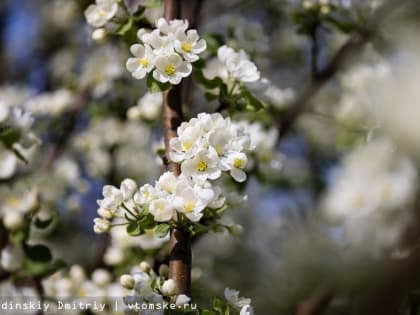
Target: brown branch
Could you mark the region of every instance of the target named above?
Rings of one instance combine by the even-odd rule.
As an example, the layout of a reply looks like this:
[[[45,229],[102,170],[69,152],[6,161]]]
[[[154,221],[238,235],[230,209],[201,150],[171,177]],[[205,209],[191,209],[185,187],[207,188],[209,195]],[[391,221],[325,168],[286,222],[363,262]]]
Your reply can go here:
[[[370,19],[366,26],[361,28],[353,33],[344,45],[339,49],[335,55],[323,70],[318,71],[311,81],[307,84],[302,93],[292,105],[288,112],[284,114],[277,124],[280,138],[284,137],[292,127],[298,118],[304,111],[310,99],[315,96],[324,84],[326,83],[349,61],[350,57],[354,57],[361,53],[363,46],[375,35],[380,24],[392,14],[394,14],[402,4],[400,1],[394,1],[390,0],[383,4]],[[318,54],[313,46],[312,55]],[[315,68],[315,64],[313,59],[311,68]]]
[[[360,51],[363,46],[367,43],[370,37],[370,33],[366,30],[360,30],[353,34],[349,39],[339,50],[326,67],[315,75],[297,100],[291,106],[290,110],[283,116],[278,125],[280,138],[286,135],[302,112],[304,111],[310,99],[316,95],[323,85],[331,79],[349,57]]]
[[[325,288],[320,288],[314,292],[309,298],[302,302],[297,306],[295,314],[298,315],[317,315],[321,314],[326,309],[330,302],[333,296],[329,290]]]
[[[177,286],[179,294],[185,294],[190,296],[191,278],[191,247],[189,235],[180,229],[175,228],[171,229],[169,256],[169,277],[174,280]],[[163,93],[163,114],[164,136],[166,155],[168,156],[170,149],[169,143],[172,138],[177,136],[176,130],[182,121],[182,83]],[[176,18],[181,18],[182,11],[181,0],[165,0],[164,5],[164,16],[168,21]],[[168,161],[167,169],[178,176],[180,173],[180,168],[178,164]]]

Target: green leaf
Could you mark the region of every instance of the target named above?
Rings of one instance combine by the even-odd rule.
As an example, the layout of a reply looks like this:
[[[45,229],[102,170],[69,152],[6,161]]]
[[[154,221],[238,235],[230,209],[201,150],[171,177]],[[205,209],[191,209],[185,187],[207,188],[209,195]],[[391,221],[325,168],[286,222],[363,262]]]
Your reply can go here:
[[[203,310],[201,313],[201,315],[217,315],[217,313],[213,311],[207,310]]]
[[[153,8],[160,7],[162,4],[162,0],[145,0],[143,4],[144,7],[149,8]]]
[[[241,94],[242,96],[246,101],[246,109],[252,111],[256,111],[264,107],[264,104],[250,93],[249,91],[244,89]]]
[[[166,236],[168,234],[170,227],[168,224],[164,223],[158,225],[155,232],[158,237],[162,238]]]
[[[205,95],[206,100],[210,102],[217,99],[218,97],[218,95],[207,92],[203,95]]]
[[[226,303],[224,301],[217,297],[215,297],[213,301],[213,309],[219,312],[223,312],[224,307],[225,309],[225,305]]]
[[[7,147],[10,148],[14,143],[18,142],[21,137],[21,133],[19,129],[13,128],[7,128],[0,133],[0,139],[3,144]]]
[[[141,226],[141,227],[143,230],[148,229],[153,229],[156,225],[156,221],[154,219],[153,215],[149,214],[148,214],[141,219],[139,223]]]
[[[126,230],[129,235],[132,236],[138,236],[142,234],[143,232],[143,231],[139,223],[135,221],[133,221],[128,225]]]
[[[18,276],[25,278],[30,277],[28,276],[46,277],[53,274],[60,269],[66,266],[66,264],[61,260],[56,260],[53,262],[36,262],[28,260],[25,263],[25,267],[22,271]]]
[[[34,262],[48,263],[52,260],[52,256],[49,248],[44,245],[39,245],[41,244],[35,245],[29,245],[25,244],[24,246],[24,250],[26,257],[30,260]]]
[[[325,20],[329,23],[331,24],[344,33],[350,33],[356,30],[357,26],[357,25],[351,22],[349,22],[341,21],[331,16],[327,16]]]
[[[28,233],[29,231],[27,227],[26,227],[10,232],[9,237],[10,241],[15,244],[19,244],[23,242],[28,237]]]
[[[206,33],[202,35],[202,38],[205,39],[205,40],[207,44],[207,51],[209,51],[212,55],[216,55],[217,53],[218,48],[224,44],[224,39],[222,35],[221,34],[213,33]]]
[[[121,24],[115,32],[117,34],[122,36],[124,35],[132,28],[133,24],[133,19],[130,17],[125,23]]]
[[[201,69],[205,68],[206,64],[205,60],[201,59],[198,60],[192,63],[193,67],[197,69]]]
[[[149,73],[147,76],[147,80],[146,82],[148,90],[152,93],[162,92],[168,90],[171,86],[171,84],[167,82],[168,83],[162,83],[158,81],[157,81],[153,78],[152,73]]]

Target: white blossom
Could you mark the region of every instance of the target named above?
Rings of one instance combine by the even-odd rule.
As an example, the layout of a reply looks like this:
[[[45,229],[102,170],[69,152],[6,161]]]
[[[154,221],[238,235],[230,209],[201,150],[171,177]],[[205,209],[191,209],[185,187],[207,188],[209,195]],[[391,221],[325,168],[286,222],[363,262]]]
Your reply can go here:
[[[110,20],[115,16],[118,10],[118,4],[116,0],[96,0],[96,3],[89,6],[85,11],[85,15],[87,22],[91,25],[95,27],[102,27]]]
[[[228,73],[232,78],[241,82],[253,82],[259,80],[260,74],[255,64],[251,61],[246,53],[242,49],[237,53],[234,49],[224,45],[218,49],[217,55],[222,64],[227,68]]]
[[[134,78],[139,79],[143,79],[147,73],[151,72],[154,66],[154,62],[155,56],[153,52],[151,47],[147,45],[135,44],[130,47],[131,52],[134,56],[134,58],[128,58],[126,65],[127,70],[131,72]]]
[[[198,34],[196,30],[188,30],[186,34],[181,30],[175,33],[176,40],[174,44],[175,50],[181,54],[186,61],[193,62],[197,61],[199,58],[199,54],[206,50],[206,42],[204,39],[200,39]]]
[[[168,82],[174,85],[179,84],[183,78],[187,77],[191,74],[192,70],[191,64],[183,60],[178,54],[173,53],[166,56],[158,56],[155,61],[156,68],[153,73],[153,77],[158,81],[164,83]]]

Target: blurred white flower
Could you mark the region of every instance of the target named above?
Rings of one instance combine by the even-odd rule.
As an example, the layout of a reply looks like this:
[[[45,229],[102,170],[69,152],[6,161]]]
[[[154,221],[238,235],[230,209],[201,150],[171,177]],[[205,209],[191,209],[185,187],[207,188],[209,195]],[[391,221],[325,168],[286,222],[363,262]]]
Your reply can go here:
[[[84,12],[87,22],[91,25],[95,27],[102,27],[110,20],[115,16],[118,10],[118,4],[116,0],[96,0],[96,4],[91,4]]]

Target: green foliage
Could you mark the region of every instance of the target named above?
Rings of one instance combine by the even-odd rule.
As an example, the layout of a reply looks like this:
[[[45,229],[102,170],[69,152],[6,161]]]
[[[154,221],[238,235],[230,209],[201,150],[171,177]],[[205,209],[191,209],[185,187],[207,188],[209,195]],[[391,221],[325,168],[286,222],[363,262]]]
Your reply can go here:
[[[147,80],[146,82],[148,90],[152,93],[162,92],[167,90],[170,89],[171,85],[170,83],[162,83],[158,81],[157,81],[153,78],[152,73],[149,73],[147,76]]]
[[[161,238],[165,237],[168,234],[170,227],[168,224],[164,223],[160,224],[159,224],[156,229],[156,235]]]
[[[119,35],[123,36],[132,28],[133,24],[134,21],[132,17],[129,17],[125,23],[121,24],[118,28],[115,33]]]
[[[217,51],[220,46],[224,45],[224,39],[222,35],[215,33],[204,33],[202,36],[203,40],[204,38],[207,44],[207,50],[210,54],[215,55],[217,54]]]
[[[163,1],[161,0],[145,0],[143,4],[144,7],[149,8],[156,8],[161,6]]]

